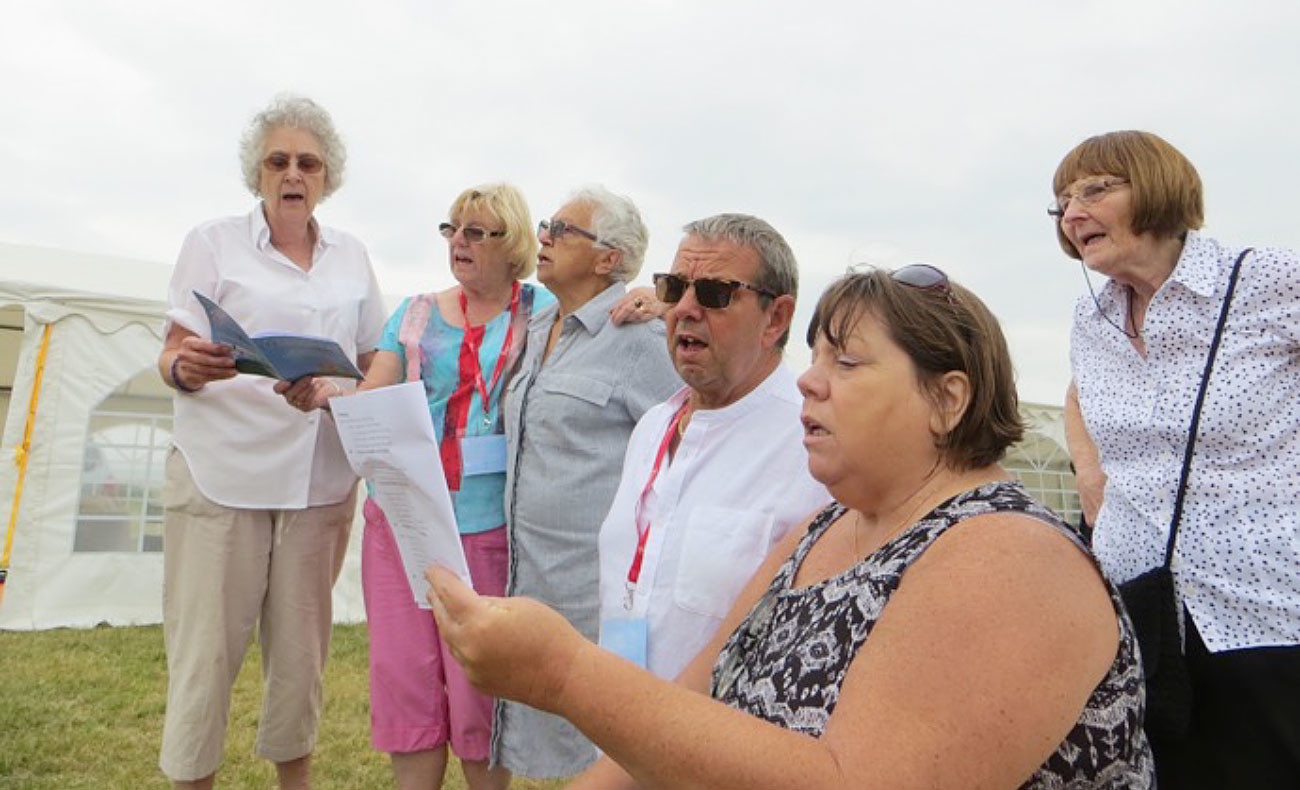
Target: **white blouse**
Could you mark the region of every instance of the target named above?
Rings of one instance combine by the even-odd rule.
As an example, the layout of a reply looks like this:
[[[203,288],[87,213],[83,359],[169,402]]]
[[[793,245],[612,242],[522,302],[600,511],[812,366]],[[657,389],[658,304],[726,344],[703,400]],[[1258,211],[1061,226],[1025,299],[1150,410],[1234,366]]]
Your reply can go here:
[[[183,244],[168,290],[167,330],[174,323],[206,338],[211,336],[206,315],[193,295],[194,290],[217,302],[251,335],[264,331],[291,332],[332,338],[351,358],[375,349],[383,326],[385,308],[365,247],[350,235],[320,225],[311,269],[305,272],[271,245],[269,232],[260,202],[250,214],[207,222],[191,231]],[[208,499],[230,508],[295,509],[341,502],[357,484],[329,415],[319,410],[304,415],[272,390],[274,379],[242,374],[228,380],[210,382],[195,394],[175,393],[173,441],[187,461],[195,483]]]
[[[1289,249],[1257,249],[1245,258],[1206,395],[1172,566],[1179,594],[1211,652],[1242,648],[1300,644],[1300,259]],[[1162,563],[1194,403],[1233,264],[1240,251],[1190,231],[1175,270],[1154,295],[1144,318],[1145,359],[1125,336],[1105,320],[1089,297],[1077,302],[1072,333],[1071,363],[1085,425],[1097,446],[1107,481],[1093,539],[1095,552],[1108,576],[1118,584]],[[1102,312],[1122,327],[1127,301],[1125,289],[1111,280],[1097,296]]]

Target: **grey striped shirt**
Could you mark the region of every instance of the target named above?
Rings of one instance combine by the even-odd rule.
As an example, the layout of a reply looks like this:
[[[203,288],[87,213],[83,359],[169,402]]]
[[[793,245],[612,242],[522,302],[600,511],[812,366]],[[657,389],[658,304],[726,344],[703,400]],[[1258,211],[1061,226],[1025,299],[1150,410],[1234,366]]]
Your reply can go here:
[[[668,356],[664,324],[657,320],[637,325],[613,326],[607,313],[626,292],[622,283],[615,283],[563,320],[560,337],[544,365],[541,358],[559,306],[553,304],[532,317],[526,351],[505,392],[504,403],[508,447],[506,507],[510,554],[507,594],[533,597],[562,612],[587,638],[598,638],[599,620],[597,536],[619,482],[628,437],[642,415],[682,386]],[[517,774],[540,778],[569,776],[588,766],[597,757],[594,747],[567,721],[516,703],[497,702],[491,757]]]

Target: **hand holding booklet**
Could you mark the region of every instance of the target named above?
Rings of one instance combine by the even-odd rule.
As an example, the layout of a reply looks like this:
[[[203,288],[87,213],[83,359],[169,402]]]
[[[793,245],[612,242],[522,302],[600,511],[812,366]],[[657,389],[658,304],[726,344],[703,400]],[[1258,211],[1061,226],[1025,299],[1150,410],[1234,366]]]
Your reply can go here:
[[[417,381],[370,390],[331,399],[330,405],[347,458],[356,473],[366,478],[392,529],[414,598],[421,608],[430,608],[425,597],[428,585],[423,572],[430,564],[440,564],[455,572],[467,585],[472,583],[442,465],[440,454],[423,384]]]
[[[233,347],[236,368],[239,372],[268,377],[291,382],[308,375],[352,378],[360,381],[364,376],[339,345],[331,339],[298,334],[262,332],[250,337],[234,318],[214,302],[195,291],[194,295],[207,314],[211,330],[211,341]]]

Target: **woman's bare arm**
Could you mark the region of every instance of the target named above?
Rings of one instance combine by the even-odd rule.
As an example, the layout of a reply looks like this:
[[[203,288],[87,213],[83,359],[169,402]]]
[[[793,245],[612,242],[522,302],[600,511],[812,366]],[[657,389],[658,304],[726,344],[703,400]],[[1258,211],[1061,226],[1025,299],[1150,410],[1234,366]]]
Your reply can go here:
[[[766,591],[780,566],[792,555],[815,514],[800,526],[791,530],[771,551],[738,596],[712,639],[675,679],[677,684],[706,696],[710,686],[712,668],[723,645]],[[631,790],[637,787],[635,780],[614,761],[607,756],[603,756],[592,767],[582,773],[568,787],[572,790],[617,790],[621,788]]]
[[[473,682],[489,693],[513,698],[569,718],[644,788],[949,788],[1014,787],[1030,775],[1062,738],[1114,657],[1117,632],[1114,612],[1098,574],[1087,557],[1064,538],[1021,516],[984,516],[969,520],[940,539],[910,570],[851,669],[827,731],[821,739],[799,735],[730,708],[684,686],[667,683],[582,639],[559,615],[532,600],[480,598],[444,570],[433,572],[439,626]]]
[[[1072,381],[1066,394],[1063,418],[1066,442],[1074,468],[1075,481],[1084,515],[1088,523],[1095,525],[1103,500],[1106,477],[1101,465],[1099,452],[1084,423],[1078,398],[1076,385]]]

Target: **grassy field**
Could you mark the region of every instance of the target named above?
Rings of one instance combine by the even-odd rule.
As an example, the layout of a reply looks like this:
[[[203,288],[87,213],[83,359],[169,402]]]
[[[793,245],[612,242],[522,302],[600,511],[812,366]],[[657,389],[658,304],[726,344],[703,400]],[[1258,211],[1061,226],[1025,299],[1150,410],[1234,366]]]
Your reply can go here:
[[[165,661],[160,627],[106,628],[33,632],[0,632],[0,788],[15,790],[66,788],[169,788],[156,766],[166,690]],[[372,750],[369,744],[367,645],[364,625],[336,626],[326,676],[325,704],[313,766],[315,788],[393,788],[387,757]],[[224,762],[217,785],[232,788],[274,788],[274,767],[252,755],[260,704],[260,652],[252,646],[235,687]],[[562,782],[533,782],[517,779],[512,788],[561,788]],[[446,788],[465,788],[457,765],[449,769]]]

